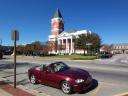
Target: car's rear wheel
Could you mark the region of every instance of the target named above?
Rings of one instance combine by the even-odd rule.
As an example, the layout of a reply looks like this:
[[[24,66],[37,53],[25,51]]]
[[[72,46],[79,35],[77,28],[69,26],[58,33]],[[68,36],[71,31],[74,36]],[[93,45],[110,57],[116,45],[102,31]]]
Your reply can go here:
[[[34,74],[33,73],[30,77],[30,81],[32,84],[36,84],[37,83],[36,78]]]
[[[61,90],[66,94],[70,94],[72,91],[72,89],[68,81],[63,81],[61,84]]]

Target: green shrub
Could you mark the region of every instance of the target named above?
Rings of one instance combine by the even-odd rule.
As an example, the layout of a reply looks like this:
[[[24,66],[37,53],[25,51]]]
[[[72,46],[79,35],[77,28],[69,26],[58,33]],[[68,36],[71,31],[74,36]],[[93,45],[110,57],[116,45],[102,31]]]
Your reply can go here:
[[[78,57],[72,57],[71,60],[91,60],[98,59],[97,56],[82,56]]]

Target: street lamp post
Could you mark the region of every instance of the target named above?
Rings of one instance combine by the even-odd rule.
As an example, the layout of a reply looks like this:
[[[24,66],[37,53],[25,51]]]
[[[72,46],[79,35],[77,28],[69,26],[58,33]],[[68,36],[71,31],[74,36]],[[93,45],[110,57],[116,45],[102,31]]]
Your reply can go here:
[[[89,55],[90,57],[90,45],[91,47],[92,43],[87,43],[86,45],[88,49],[87,48],[87,52]]]

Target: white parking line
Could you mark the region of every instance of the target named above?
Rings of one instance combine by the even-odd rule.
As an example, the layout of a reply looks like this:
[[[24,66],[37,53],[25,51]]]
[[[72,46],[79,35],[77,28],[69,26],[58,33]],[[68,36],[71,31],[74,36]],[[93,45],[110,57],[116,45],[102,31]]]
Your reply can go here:
[[[120,87],[118,86],[124,87],[128,87],[126,85],[117,83],[116,84],[112,82],[103,82],[101,81],[100,83],[112,86]]]
[[[120,93],[112,96],[128,96],[128,92],[124,92],[126,93]]]
[[[98,87],[91,92],[90,95],[91,96],[98,96],[99,90],[100,92],[101,87],[103,87],[103,85],[107,85],[119,87],[119,86],[126,87],[128,87],[126,85],[114,84],[110,82],[99,82]],[[120,93],[112,96],[128,96],[128,92],[124,92],[126,93]]]

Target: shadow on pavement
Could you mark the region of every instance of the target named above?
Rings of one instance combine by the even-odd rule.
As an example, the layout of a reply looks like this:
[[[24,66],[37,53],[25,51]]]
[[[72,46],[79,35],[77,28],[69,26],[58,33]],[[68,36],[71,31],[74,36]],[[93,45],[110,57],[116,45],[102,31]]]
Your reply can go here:
[[[24,79],[18,82],[17,81],[17,85],[25,85],[30,83],[28,79]]]
[[[4,59],[11,59],[8,57],[4,58],[6,57],[1,58]]]
[[[1,87],[7,84],[6,82],[2,81],[0,81],[0,87]]]
[[[91,87],[85,91],[84,91],[78,94],[85,94],[93,90],[98,87],[98,81],[95,79],[93,79],[93,82]]]
[[[23,79],[23,80],[17,82],[17,85],[23,85],[24,86],[28,84],[31,84],[28,78],[27,79]],[[41,85],[38,87],[34,89],[38,89],[44,87],[46,85],[39,84],[35,84],[37,85]]]
[[[0,64],[0,70],[8,69],[12,69],[13,68],[13,64]]]
[[[15,72],[6,72],[6,74],[10,74],[11,75],[1,76],[4,78],[11,77],[15,75],[13,73]],[[24,74],[27,74],[27,72],[22,72],[24,73],[17,73],[16,76]]]
[[[13,69],[14,68],[14,64],[12,63],[8,63],[10,64],[0,64],[0,71],[7,69]],[[29,63],[16,63],[17,68],[18,67],[22,67],[27,66],[28,67],[32,67],[33,65]]]
[[[11,81],[7,80],[5,81],[0,81],[0,87],[3,87],[8,84],[13,84]]]

